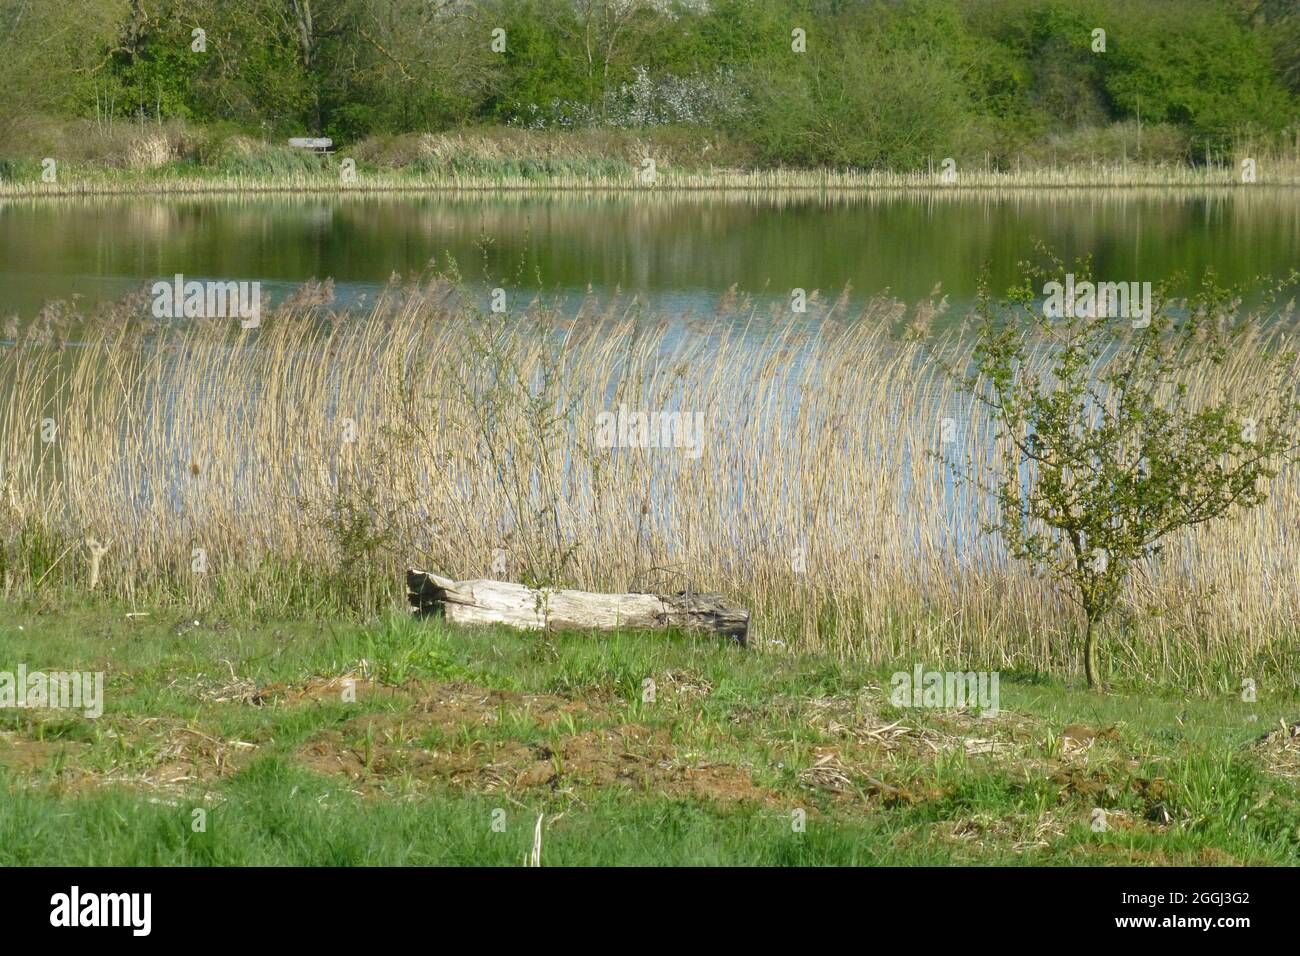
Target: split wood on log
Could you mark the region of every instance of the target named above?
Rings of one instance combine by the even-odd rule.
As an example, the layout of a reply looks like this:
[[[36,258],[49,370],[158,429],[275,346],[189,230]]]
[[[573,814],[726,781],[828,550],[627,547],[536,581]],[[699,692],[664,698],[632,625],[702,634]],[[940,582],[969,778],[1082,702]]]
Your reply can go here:
[[[453,622],[467,624],[502,624],[531,631],[544,628],[590,630],[683,628],[713,633],[735,639],[742,647],[746,644],[749,619],[748,610],[725,604],[721,595],[714,593],[682,593],[671,595],[631,593],[611,594],[562,589],[533,589],[521,584],[483,579],[456,581],[419,569],[407,570],[409,600],[416,613],[440,613]]]

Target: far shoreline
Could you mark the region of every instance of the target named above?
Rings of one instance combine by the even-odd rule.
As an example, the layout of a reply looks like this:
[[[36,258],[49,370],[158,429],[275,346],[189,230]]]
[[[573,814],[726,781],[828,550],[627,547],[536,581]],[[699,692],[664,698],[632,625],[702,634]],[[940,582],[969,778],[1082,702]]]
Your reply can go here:
[[[409,174],[399,171],[357,172],[355,181],[341,181],[332,174],[249,177],[237,176],[180,176],[98,169],[75,169],[60,181],[0,181],[0,199],[24,199],[135,196],[259,195],[350,195],[448,193],[571,193],[649,195],[660,193],[915,193],[931,195],[1048,191],[1156,190],[1195,191],[1290,190],[1300,188],[1300,166],[1289,166],[1274,176],[1263,170],[1255,182],[1242,182],[1234,170],[1222,167],[1062,167],[1032,171],[1002,172],[980,169],[958,174],[956,182],[943,182],[935,173],[911,172],[769,169],[746,171],[661,171],[653,185],[637,182],[638,171],[629,167],[627,176],[470,176]]]

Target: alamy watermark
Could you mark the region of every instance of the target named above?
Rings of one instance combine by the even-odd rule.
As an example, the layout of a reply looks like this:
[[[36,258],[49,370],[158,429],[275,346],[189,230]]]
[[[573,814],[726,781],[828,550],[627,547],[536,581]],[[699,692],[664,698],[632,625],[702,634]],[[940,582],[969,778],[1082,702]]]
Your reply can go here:
[[[82,892],[79,886],[73,885],[68,893],[56,893],[51,898],[50,926],[58,928],[97,927],[129,927],[135,937],[151,935],[152,894],[147,892],[117,893],[104,893]]]
[[[1043,288],[1045,299],[1043,304],[1044,316],[1048,318],[1078,317],[1083,318],[1130,318],[1134,328],[1144,328],[1150,324],[1152,313],[1152,282],[1076,282],[1073,273],[1067,273],[1064,284],[1056,281],[1047,282]]]
[[[20,664],[16,672],[0,671],[0,709],[13,708],[51,708],[81,710],[86,718],[99,718],[103,712],[104,672],[28,672],[25,665]]]
[[[261,307],[261,283],[257,281],[186,281],[183,275],[178,273],[172,281],[159,280],[150,287],[153,298],[152,314],[157,318],[240,318],[242,328],[255,328],[260,325]]]
[[[904,708],[928,708],[958,710],[977,707],[982,716],[993,717],[999,713],[999,672],[953,672],[925,671],[919,663],[912,672],[900,671],[892,674],[890,700],[893,706]]]
[[[683,449],[691,460],[697,460],[702,455],[704,440],[704,413],[696,411],[634,411],[620,403],[618,410],[598,413],[596,417],[596,444],[602,448],[660,448]]]

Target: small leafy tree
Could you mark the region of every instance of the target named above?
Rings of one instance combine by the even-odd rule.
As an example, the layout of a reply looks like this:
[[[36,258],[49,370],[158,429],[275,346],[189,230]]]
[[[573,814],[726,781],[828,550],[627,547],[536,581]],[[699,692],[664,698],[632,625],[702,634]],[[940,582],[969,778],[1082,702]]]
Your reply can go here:
[[[948,370],[993,422],[991,466],[980,472],[958,469],[959,476],[982,485],[994,497],[998,517],[987,530],[999,533],[1010,555],[1052,578],[1080,607],[1084,618],[1084,667],[1089,687],[1099,685],[1097,650],[1100,622],[1113,609],[1134,566],[1158,554],[1169,535],[1258,505],[1265,499],[1266,483],[1296,447],[1293,355],[1270,345],[1272,338],[1230,293],[1207,278],[1187,305],[1167,300],[1165,286],[1151,291],[1149,313],[1136,314],[1133,302],[1122,317],[1103,303],[1050,316],[1042,298],[1052,280],[1065,285],[1063,263],[1051,257],[1049,269],[1022,263],[1022,283],[995,305],[983,281],[976,311],[976,342],[970,367]],[[1087,261],[1075,266],[1075,289],[1091,279]]]

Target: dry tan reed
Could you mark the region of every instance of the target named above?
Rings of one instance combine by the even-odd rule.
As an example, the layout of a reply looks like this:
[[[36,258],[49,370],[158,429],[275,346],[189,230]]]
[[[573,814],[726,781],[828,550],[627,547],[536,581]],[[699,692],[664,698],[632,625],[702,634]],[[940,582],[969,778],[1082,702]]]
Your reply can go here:
[[[936,342],[891,333],[902,306],[879,301],[849,315],[843,302],[815,306],[816,317],[769,315],[731,300],[705,321],[668,321],[590,304],[574,316],[539,310],[504,318],[480,314],[448,283],[389,290],[365,316],[337,316],[308,296],[245,332],[235,320],[199,320],[161,330],[139,297],[62,341],[57,321],[20,330],[0,355],[4,590],[12,597],[55,585],[85,587],[89,537],[105,544],[98,590],[125,601],[236,605],[277,613],[371,609],[400,599],[401,570],[414,561],[458,577],[488,576],[500,557],[510,578],[603,590],[718,589],[752,606],[759,646],[819,649],[874,658],[1051,671],[1073,666],[1074,614],[1045,581],[1004,560],[996,541],[982,532],[990,504],[957,490],[938,453],[984,462],[983,423],[938,370],[936,357],[970,347],[957,331]],[[1280,474],[1264,507],[1240,520],[1188,531],[1134,581],[1107,644],[1120,672],[1194,686],[1238,686],[1240,676],[1296,683],[1300,470]],[[703,449],[600,447],[597,417],[622,405],[633,411],[680,411],[704,416]],[[1230,388],[1253,373],[1244,353],[1205,389]],[[942,443],[944,417],[957,422],[955,443]]]
[[[958,168],[954,182],[945,182],[937,171],[906,171],[771,168],[747,170],[722,168],[697,169],[660,165],[652,184],[643,181],[641,167],[629,164],[625,172],[554,172],[531,175],[505,172],[459,173],[452,171],[360,171],[354,180],[344,181],[337,170],[325,169],[319,174],[249,176],[218,174],[203,176],[142,174],[95,167],[73,168],[62,172],[58,182],[46,183],[36,179],[0,181],[0,197],[78,196],[130,194],[293,193],[368,193],[438,191],[488,192],[535,191],[788,191],[934,190],[960,193],[975,190],[1156,188],[1255,188],[1273,186],[1300,187],[1300,164],[1288,157],[1259,162],[1254,182],[1244,183],[1238,166],[1099,164],[1013,170]]]

